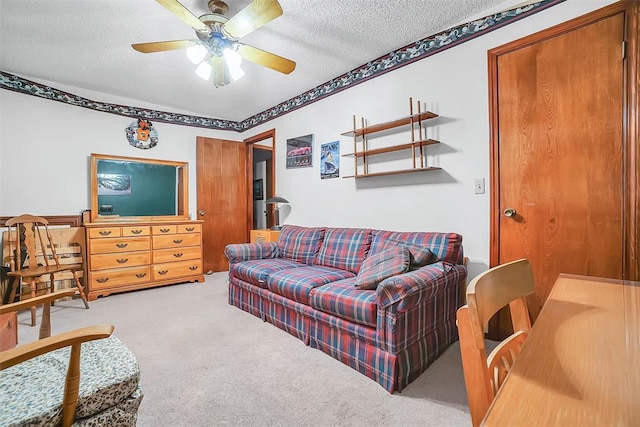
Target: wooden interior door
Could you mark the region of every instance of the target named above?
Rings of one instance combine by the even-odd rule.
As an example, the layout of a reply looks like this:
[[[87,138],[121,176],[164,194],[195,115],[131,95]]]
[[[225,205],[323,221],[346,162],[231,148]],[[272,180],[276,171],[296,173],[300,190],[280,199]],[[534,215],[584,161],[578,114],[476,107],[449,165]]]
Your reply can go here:
[[[241,142],[198,137],[196,162],[198,219],[204,220],[203,227],[203,271],[208,272],[228,271],[228,262],[224,254],[225,245],[232,243],[245,243],[249,241],[249,231],[252,211],[251,188],[249,179],[251,166],[247,145]]]
[[[536,295],[528,301],[532,317],[536,317],[560,272],[622,279],[624,267],[624,173],[623,136],[624,64],[622,50],[625,28],[624,12],[607,17],[549,33],[532,36],[529,40],[518,41],[519,46],[507,46],[490,52],[490,71],[493,75],[492,200],[492,266],[525,257],[531,261],[536,283]]]

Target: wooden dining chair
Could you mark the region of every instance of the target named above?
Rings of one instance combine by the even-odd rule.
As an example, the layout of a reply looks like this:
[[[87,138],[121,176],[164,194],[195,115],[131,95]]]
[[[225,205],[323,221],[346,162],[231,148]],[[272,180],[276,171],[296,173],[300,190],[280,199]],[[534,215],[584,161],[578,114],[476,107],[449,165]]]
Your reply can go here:
[[[492,268],[476,277],[471,281],[467,289],[467,304],[457,310],[457,322],[465,383],[473,426],[479,426],[489,407],[515,360],[531,329],[531,324],[525,296],[534,292],[533,274],[529,260],[522,259]],[[498,344],[487,357],[484,337],[484,333],[489,321],[496,312],[509,304],[514,333]]]
[[[54,241],[48,227],[48,221],[44,218],[27,214],[23,214],[8,220],[5,224],[8,228],[8,235],[9,263],[10,271],[6,274],[10,278],[18,278],[18,284],[13,286],[8,302],[13,302],[17,291],[21,292],[23,283],[28,283],[31,298],[35,297],[38,290],[37,285],[42,276],[49,276],[49,287],[46,291],[54,292],[54,282],[56,274],[66,272],[70,273],[86,308],[89,308],[87,297],[84,288],[79,279],[78,271],[83,271],[83,263],[73,263],[65,264],[60,262]],[[35,327],[35,319],[36,307],[31,305],[31,325]]]

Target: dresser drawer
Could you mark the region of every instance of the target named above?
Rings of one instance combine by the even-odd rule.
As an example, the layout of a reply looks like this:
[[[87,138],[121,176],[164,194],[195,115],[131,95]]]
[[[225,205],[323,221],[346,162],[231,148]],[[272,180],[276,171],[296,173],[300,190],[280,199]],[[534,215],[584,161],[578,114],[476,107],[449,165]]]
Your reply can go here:
[[[183,224],[177,226],[177,233],[193,233],[191,232],[200,233],[201,231],[201,224]]]
[[[126,237],[133,236],[131,237],[140,236],[146,236],[150,235],[150,227],[148,226],[136,226],[132,227],[122,227],[122,231],[121,236]]]
[[[153,280],[159,280],[183,277],[185,277],[202,274],[202,264],[201,260],[193,260],[191,261],[185,261],[159,264],[153,265]]]
[[[152,229],[152,234],[155,235],[176,234],[177,232],[177,225],[161,225],[157,226],[153,226]]]
[[[174,248],[178,247],[189,246],[199,246],[201,243],[201,235],[197,233],[192,233],[190,234],[176,234],[164,236],[153,236],[153,245],[154,249]]]
[[[141,251],[150,249],[150,237],[127,237],[125,238],[116,238],[94,239],[91,240],[90,245],[91,254],[109,253],[120,252]]]
[[[118,237],[122,237],[122,231],[121,227],[101,227],[97,228],[89,228],[89,237],[93,239],[94,238]]]
[[[139,267],[125,268],[114,270],[105,270],[96,272],[92,272],[89,274],[90,282],[90,290],[110,288],[126,285],[147,282],[152,280],[151,274],[149,266],[141,266]]]
[[[90,256],[90,264],[92,270],[99,270],[113,268],[131,267],[134,266],[147,265],[151,263],[151,255],[149,251],[139,251],[137,252],[124,252],[120,253],[98,254]]]
[[[162,263],[187,260],[201,259],[202,255],[202,251],[200,246],[191,246],[189,247],[185,247],[170,249],[158,249],[153,251],[153,263]]]

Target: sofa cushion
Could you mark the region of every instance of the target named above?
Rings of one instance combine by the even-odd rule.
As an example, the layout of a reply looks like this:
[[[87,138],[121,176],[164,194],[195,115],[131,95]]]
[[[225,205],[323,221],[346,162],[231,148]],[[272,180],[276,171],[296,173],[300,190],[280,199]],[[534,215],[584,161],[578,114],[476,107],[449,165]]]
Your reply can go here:
[[[390,239],[385,242],[384,248],[395,247],[401,246],[407,248],[409,251],[410,264],[409,265],[409,270],[413,270],[418,269],[426,265],[436,262],[437,258],[435,254],[426,246],[422,244],[396,240],[394,239]],[[384,249],[385,252],[388,249]]]
[[[325,233],[324,240],[318,254],[315,264],[322,265],[352,272],[357,274],[362,263],[368,254],[371,242],[371,230],[367,229],[345,228],[328,228]]]
[[[313,264],[315,258],[321,246],[325,232],[325,228],[321,227],[312,228],[290,225],[283,225],[277,242],[279,251],[280,258],[292,260],[309,265]]]
[[[373,327],[376,327],[377,315],[377,295],[375,291],[371,290],[357,290],[354,285],[355,279],[351,278],[324,285],[313,289],[310,295],[310,306],[325,313],[331,314],[347,320]]]
[[[61,423],[62,413],[62,400],[70,351],[69,346],[31,359],[6,369],[0,372],[0,425],[57,425]],[[140,372],[135,356],[119,339],[113,335],[108,338],[82,343],[80,362],[81,375],[76,418],[85,418],[126,401],[138,389]]]
[[[355,282],[356,289],[364,289],[375,290],[378,284],[383,280],[389,277],[406,272],[409,268],[410,259],[409,250],[403,246],[393,246],[376,254],[369,256],[363,261]]]
[[[285,297],[303,304],[309,305],[309,296],[310,292],[313,288],[343,279],[354,277],[353,273],[346,271],[324,266],[309,266],[285,270],[273,273],[267,278],[267,288],[271,291]]]
[[[455,233],[425,232],[396,232],[381,230],[374,230],[372,233],[372,239],[370,255],[372,255],[386,249],[386,244],[390,239],[410,243],[414,243],[425,246],[436,255],[436,261],[443,261],[455,264],[462,264],[464,258],[462,248],[462,236]]]
[[[245,281],[262,287],[266,287],[266,282],[268,277],[275,272],[295,268],[304,267],[306,264],[294,261],[283,259],[264,259],[262,260],[255,260],[245,261],[235,264],[231,267],[233,276]]]

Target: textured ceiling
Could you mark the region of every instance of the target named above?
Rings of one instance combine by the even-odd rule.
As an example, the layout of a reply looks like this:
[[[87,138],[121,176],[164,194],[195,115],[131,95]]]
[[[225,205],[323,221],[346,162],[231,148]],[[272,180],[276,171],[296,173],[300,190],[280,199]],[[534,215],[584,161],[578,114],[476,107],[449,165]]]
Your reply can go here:
[[[292,74],[285,75],[246,61],[241,64],[246,73],[245,78],[219,89],[194,75],[195,66],[186,58],[184,50],[145,54],[134,51],[130,45],[134,43],[194,38],[194,30],[153,0],[0,0],[0,70],[29,79],[79,88],[76,94],[86,96],[81,90],[95,91],[132,99],[143,107],[149,104],[161,105],[165,110],[238,121],[269,108],[396,49],[473,18],[481,17],[513,5],[516,1],[490,0],[324,0],[279,0],[285,14],[245,37],[240,41],[288,58],[298,63]],[[181,0],[182,4],[197,16],[207,12],[206,0]],[[228,0],[230,17],[249,4],[249,0]],[[107,101],[93,96],[94,100]]]

